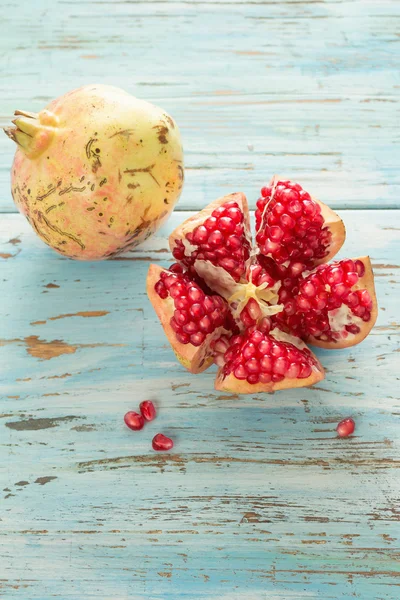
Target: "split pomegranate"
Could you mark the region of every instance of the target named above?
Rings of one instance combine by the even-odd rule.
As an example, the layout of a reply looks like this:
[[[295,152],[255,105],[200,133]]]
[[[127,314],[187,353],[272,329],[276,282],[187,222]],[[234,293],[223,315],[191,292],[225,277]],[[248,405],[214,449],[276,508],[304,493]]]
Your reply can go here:
[[[138,412],[130,411],[125,414],[124,419],[126,425],[131,429],[136,431],[137,430],[141,430],[144,426],[144,419],[142,415],[137,413]]]
[[[152,446],[155,451],[167,451],[171,449],[172,449],[173,445],[174,445],[173,440],[167,437],[163,434],[159,433],[154,436],[154,437],[152,441]]]
[[[141,402],[139,406],[141,414],[146,421],[151,421],[155,419],[156,415],[156,410],[154,405],[152,401],[146,400],[148,401],[145,401]]]
[[[354,432],[355,428],[355,423],[353,419],[351,418],[346,418],[339,422],[336,429],[337,432],[339,437],[346,437],[350,435]]]
[[[257,204],[255,245],[251,245],[249,209],[244,194],[236,193],[220,198],[180,225],[170,236],[170,248],[177,262],[168,269],[150,265],[147,285],[148,294],[174,351],[184,366],[195,373],[205,370],[214,360],[220,368],[216,380],[216,388],[239,393],[250,393],[311,385],[324,378],[323,367],[304,342],[327,348],[343,348],[359,343],[370,331],[376,320],[377,308],[371,264],[368,257],[341,260],[326,264],[339,250],[345,239],[344,225],[338,215],[328,207],[308,194],[300,185],[275,176],[267,187],[263,187]]]

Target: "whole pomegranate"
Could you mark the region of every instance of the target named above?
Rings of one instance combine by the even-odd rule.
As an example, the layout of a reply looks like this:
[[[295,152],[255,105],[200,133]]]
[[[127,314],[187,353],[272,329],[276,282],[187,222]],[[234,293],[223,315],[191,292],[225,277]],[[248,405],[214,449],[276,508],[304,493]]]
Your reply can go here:
[[[376,322],[377,306],[371,265],[368,256],[326,263],[338,252],[345,239],[345,228],[339,216],[328,207],[308,194],[299,184],[275,176],[269,185],[263,188],[257,203],[255,245],[251,244],[249,210],[244,193],[235,193],[219,199],[180,225],[170,236],[170,247],[177,262],[168,269],[150,265],[147,283],[148,294],[172,347],[181,363],[193,373],[198,373],[216,362],[220,368],[216,380],[216,389],[240,393],[249,393],[312,385],[324,378],[324,371],[319,361],[307,347],[306,343],[331,349],[349,347],[362,341]]]
[[[119,88],[103,85],[88,85],[72,91],[53,101],[39,114],[22,111],[15,111],[14,127],[6,128],[5,133],[18,144],[12,168],[12,194],[17,207],[26,217],[43,241],[65,256],[82,260],[106,259],[140,243],[155,231],[170,214],[180,194],[183,182],[183,158],[179,130],[173,119],[163,110],[145,101],[137,99]]]

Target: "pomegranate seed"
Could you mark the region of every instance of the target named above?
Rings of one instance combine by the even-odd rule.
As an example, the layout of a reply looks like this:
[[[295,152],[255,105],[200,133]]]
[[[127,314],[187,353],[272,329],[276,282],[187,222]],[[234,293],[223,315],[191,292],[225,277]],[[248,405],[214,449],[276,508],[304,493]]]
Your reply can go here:
[[[183,272],[183,268],[180,264],[176,263],[174,263],[169,267],[169,271],[176,273],[178,273],[182,274]]]
[[[260,307],[258,303],[255,299],[251,298],[248,302],[246,307],[249,314],[252,319],[257,320],[261,315],[261,311]]]
[[[336,429],[337,432],[339,437],[346,437],[350,435],[354,432],[355,428],[355,421],[351,418],[346,418],[339,422]]]
[[[173,440],[167,437],[163,434],[161,433],[157,433],[154,437],[152,441],[152,446],[155,451],[167,451],[173,448],[174,442],[173,444]]]
[[[256,356],[257,352],[256,346],[252,343],[247,343],[243,349],[243,356],[245,360],[248,360],[253,357]]]
[[[359,297],[361,305],[367,307],[371,304],[371,298],[369,292],[366,290],[361,290],[359,293]]]
[[[142,415],[137,413],[138,412],[130,411],[125,414],[124,419],[126,425],[132,430],[140,430],[143,428],[144,424],[144,419]]]
[[[205,333],[201,332],[196,332],[198,333],[193,333],[190,337],[190,343],[197,347],[201,345],[205,340],[206,336]]]
[[[213,330],[213,324],[209,316],[205,315],[199,322],[199,329],[205,333],[211,333]]]
[[[230,272],[234,270],[236,266],[236,262],[232,259],[227,257],[222,257],[218,262],[219,265],[229,272]]]
[[[210,216],[212,217],[207,218],[205,222],[204,221],[204,226],[208,231],[212,231],[216,228],[217,222],[217,221],[216,217]]]
[[[193,237],[192,239],[193,243],[198,245],[206,242],[208,238],[209,234],[209,233],[205,226],[201,225],[195,229],[193,233]]]
[[[248,383],[253,384],[255,384],[259,382],[259,374],[257,373],[252,373],[248,375],[247,379]]]
[[[226,233],[230,234],[234,233],[236,227],[236,223],[229,217],[226,216],[222,217],[218,220],[218,224],[219,230],[220,230]]]
[[[244,366],[248,373],[257,373],[260,371],[260,367],[259,363],[256,358],[252,358],[246,362]]]
[[[215,230],[209,235],[208,240],[208,244],[213,247],[217,247],[222,245],[225,242],[224,237],[220,230]]]
[[[357,273],[355,272],[348,272],[345,277],[345,282],[348,287],[351,287],[357,283],[359,278]]]
[[[272,381],[272,377],[270,373],[262,372],[259,375],[259,382],[262,383],[266,384],[271,382]]]
[[[308,364],[303,364],[301,367],[300,372],[298,376],[298,378],[307,378],[311,375],[312,369],[310,365]]]
[[[204,294],[199,288],[192,286],[188,288],[188,295],[189,299],[193,302],[198,302],[204,299]]]
[[[188,344],[190,341],[190,337],[187,333],[183,332],[180,332],[176,334],[176,337],[179,342],[183,344]]]
[[[227,209],[227,216],[231,218],[234,222],[236,224],[240,224],[243,220],[243,215],[239,208],[237,207],[232,207]]]
[[[357,273],[360,278],[364,275],[365,271],[365,267],[362,261],[358,259],[355,261],[355,265],[356,271]]]
[[[201,319],[204,315],[204,309],[202,305],[198,303],[195,303],[190,307],[189,312],[193,319]]]
[[[270,187],[262,187],[261,190],[261,195],[264,197],[266,197],[270,195],[272,190],[271,189]]]
[[[274,361],[273,368],[273,373],[282,374],[280,375],[285,375],[288,368],[288,362],[286,358],[284,357],[279,357]]]
[[[153,421],[156,416],[156,410],[154,405],[152,401],[148,400],[141,402],[139,406],[141,414],[146,421]]]
[[[279,242],[282,238],[284,234],[284,231],[278,226],[271,226],[269,230],[269,235],[272,240],[276,242]]]
[[[234,375],[237,379],[242,380],[246,379],[247,377],[247,372],[243,365],[239,365],[234,371]]]
[[[355,324],[351,324],[345,326],[346,331],[353,334],[356,334],[360,332],[360,328],[356,325]]]

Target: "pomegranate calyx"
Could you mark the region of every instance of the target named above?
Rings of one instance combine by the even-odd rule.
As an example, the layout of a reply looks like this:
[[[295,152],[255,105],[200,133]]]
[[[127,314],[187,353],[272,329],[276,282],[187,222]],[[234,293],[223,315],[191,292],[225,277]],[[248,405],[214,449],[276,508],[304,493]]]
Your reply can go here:
[[[32,159],[37,157],[47,149],[53,139],[56,129],[59,124],[59,119],[55,114],[45,109],[39,113],[34,113],[18,110],[15,111],[16,118],[12,121],[16,127],[10,127],[4,128],[6,135],[16,142],[28,157]]]
[[[260,311],[259,317],[266,317],[278,314],[283,310],[284,305],[279,303],[279,298],[278,293],[281,283],[277,281],[273,287],[269,287],[267,282],[263,283],[258,287],[250,281],[246,283],[236,284],[233,294],[228,298],[228,302],[231,306],[234,317],[238,318],[242,311],[247,305],[250,299],[254,300],[258,304]]]

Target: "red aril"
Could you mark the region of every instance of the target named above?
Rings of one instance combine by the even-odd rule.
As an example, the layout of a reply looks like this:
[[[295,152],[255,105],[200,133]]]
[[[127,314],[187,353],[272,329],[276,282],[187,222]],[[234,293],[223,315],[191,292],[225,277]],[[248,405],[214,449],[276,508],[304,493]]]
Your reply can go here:
[[[146,421],[151,421],[155,419],[156,415],[156,410],[154,405],[152,401],[148,400],[141,402],[139,406],[141,414]]]
[[[163,434],[159,433],[154,436],[154,437],[152,441],[152,446],[155,451],[167,451],[171,449],[172,449],[173,445],[174,445],[173,440],[167,437]]]
[[[354,432],[355,428],[355,423],[353,419],[351,418],[346,418],[339,422],[336,429],[337,433],[339,437],[346,437],[350,435]]]
[[[135,430],[140,430],[143,428],[144,424],[144,419],[142,415],[137,413],[138,412],[130,411],[125,414],[124,419],[125,423],[130,429]]]
[[[303,189],[300,185],[275,176],[268,186],[262,188],[256,211],[256,243],[252,250],[247,201],[243,193],[231,194],[217,200],[176,228],[170,236],[170,246],[177,263],[168,270],[152,265],[149,271],[147,288],[150,299],[178,358],[185,367],[196,373],[209,367],[213,359],[219,367],[215,388],[240,393],[248,393],[311,385],[324,377],[323,368],[303,342],[329,348],[341,348],[357,344],[368,334],[376,320],[377,308],[371,264],[368,257],[342,260],[327,264],[343,244],[345,237],[344,225],[338,215]]]

